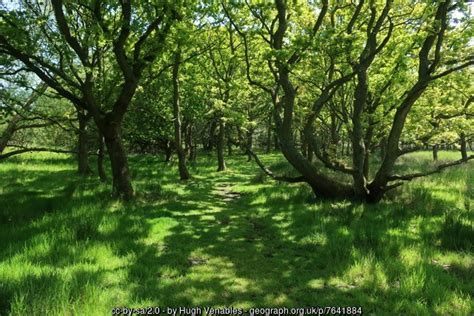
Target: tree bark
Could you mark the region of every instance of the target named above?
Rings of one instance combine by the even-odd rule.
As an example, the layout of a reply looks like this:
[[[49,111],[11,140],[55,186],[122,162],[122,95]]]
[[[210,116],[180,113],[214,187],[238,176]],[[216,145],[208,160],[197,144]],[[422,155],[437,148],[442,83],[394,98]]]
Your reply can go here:
[[[221,117],[219,120],[219,131],[217,145],[217,149],[218,167],[217,171],[224,171],[226,168],[224,157],[224,151],[225,131],[225,123]]]
[[[186,166],[186,155],[183,148],[182,143],[181,125],[180,108],[179,76],[179,66],[181,62],[181,54],[179,48],[174,57],[173,72],[173,106],[174,126],[175,146],[177,151],[179,172],[181,180],[188,180],[190,176]]]
[[[461,132],[460,135],[460,148],[462,159],[462,160],[466,162],[468,159],[467,150],[466,137],[464,132]]]
[[[7,126],[3,132],[0,136],[0,154],[2,154],[8,144],[8,143],[13,136],[17,129],[18,124],[24,119],[18,114],[14,114],[12,118],[8,121]],[[46,91],[47,85],[42,82],[36,89],[22,105],[23,110],[29,110],[34,102]]]
[[[286,95],[280,100],[277,99],[273,101],[277,106],[283,108],[283,120],[275,110],[274,117],[275,123],[281,150],[283,154],[290,164],[304,177],[316,196],[327,198],[334,198],[336,199],[353,197],[353,190],[351,187],[338,182],[317,171],[313,165],[306,159],[305,159],[297,148],[293,138],[292,125],[294,111],[295,93],[295,89],[288,77],[289,72],[284,66],[279,69],[281,85]]]
[[[6,128],[3,132],[0,137],[0,154],[2,154],[8,144],[8,143],[15,133],[16,127],[19,121],[21,121],[21,117],[19,115],[15,115],[8,123]]]
[[[314,158],[314,154],[313,149],[310,143],[308,141],[307,146],[307,158],[309,162],[313,162]]]
[[[369,125],[367,128],[364,141],[365,148],[364,165],[363,170],[365,179],[369,179],[370,169],[370,160],[372,141],[374,131],[373,128],[372,122],[373,121],[369,120]]]
[[[440,145],[436,144],[432,147],[432,153],[433,161],[437,161],[438,159],[438,154],[439,146]]]
[[[368,89],[367,76],[367,66],[360,66],[360,69],[357,74],[357,85],[355,89],[355,94],[352,119],[353,128],[351,137],[352,149],[352,162],[354,171],[353,176],[353,183],[355,194],[363,200],[368,193],[367,184],[367,179],[365,175],[365,171],[368,170],[368,166],[365,161],[367,149],[363,137],[363,130],[362,115],[367,102]]]
[[[113,183],[113,187],[112,194],[117,197],[126,200],[132,199],[134,195],[134,191],[132,185],[127,156],[123,145],[118,124],[117,125],[111,119],[103,121],[100,125],[104,138],[111,164]]]

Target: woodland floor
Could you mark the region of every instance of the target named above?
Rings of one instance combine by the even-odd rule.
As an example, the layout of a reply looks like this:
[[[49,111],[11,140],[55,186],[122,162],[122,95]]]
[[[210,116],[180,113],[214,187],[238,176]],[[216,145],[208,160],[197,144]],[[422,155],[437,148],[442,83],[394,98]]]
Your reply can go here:
[[[249,307],[361,306],[365,315],[433,315],[467,315],[473,312],[474,280],[473,233],[474,172],[473,163],[451,169],[439,175],[414,181],[401,188],[378,205],[369,205],[315,200],[305,185],[276,183],[265,178],[254,163],[247,163],[244,155],[227,158],[228,171],[217,173],[214,159],[201,155],[190,169],[195,178],[187,182],[178,182],[176,163],[166,164],[160,158],[148,156],[130,157],[137,199],[130,203],[115,202],[109,198],[110,184],[100,184],[96,177],[82,179],[76,175],[74,160],[68,156],[35,154],[6,160],[0,164],[0,315],[110,315],[113,306],[220,306]],[[432,167],[429,152],[409,156],[404,160],[405,170]],[[280,172],[287,168],[278,154],[262,155],[262,160]],[[459,153],[440,152],[440,159],[458,159]]]

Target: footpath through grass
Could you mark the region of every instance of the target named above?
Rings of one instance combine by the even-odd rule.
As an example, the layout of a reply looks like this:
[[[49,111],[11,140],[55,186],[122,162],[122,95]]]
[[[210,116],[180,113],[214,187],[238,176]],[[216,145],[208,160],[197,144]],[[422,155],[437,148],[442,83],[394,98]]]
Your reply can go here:
[[[213,159],[201,156],[197,165],[191,167],[194,180],[179,183],[176,167],[151,156],[131,158],[131,165],[137,197],[136,201],[126,204],[109,199],[110,184],[100,184],[96,178],[81,179],[76,175],[74,160],[63,155],[36,155],[6,160],[0,164],[0,315],[110,315],[113,306],[231,306],[245,308],[256,307],[361,306],[365,315],[467,315],[472,313],[474,292],[473,231],[474,168],[472,163],[408,184],[377,205],[369,205],[315,200],[306,185],[291,185],[264,180],[255,164],[245,162],[246,157],[232,157],[226,162],[231,169],[219,174]],[[406,157],[404,170],[430,167],[429,152]],[[262,160],[278,169],[285,168],[279,155],[263,155]],[[441,153],[440,159],[457,158],[458,153]]]

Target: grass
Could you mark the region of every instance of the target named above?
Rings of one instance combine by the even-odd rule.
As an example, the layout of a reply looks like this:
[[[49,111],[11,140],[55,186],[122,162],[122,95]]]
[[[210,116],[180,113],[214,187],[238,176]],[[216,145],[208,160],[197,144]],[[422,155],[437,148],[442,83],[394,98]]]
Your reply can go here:
[[[129,204],[109,199],[110,184],[102,185],[94,178],[81,179],[75,173],[74,159],[61,155],[37,154],[10,159],[0,164],[0,315],[110,315],[113,306],[231,306],[243,308],[285,306],[362,306],[365,315],[467,315],[472,314],[474,289],[473,226],[474,171],[471,163],[428,178],[419,179],[401,188],[379,204],[373,205],[315,200],[306,185],[276,183],[261,176],[255,164],[245,162],[246,157],[233,156],[226,161],[231,170],[218,173],[213,159],[203,156],[191,168],[194,180],[183,183],[178,182],[176,166],[150,156],[130,158],[137,198]],[[429,153],[409,155],[400,169],[428,168],[431,164]],[[280,169],[286,169],[280,155],[262,155],[262,160]],[[440,159],[457,159],[458,153],[441,152]]]

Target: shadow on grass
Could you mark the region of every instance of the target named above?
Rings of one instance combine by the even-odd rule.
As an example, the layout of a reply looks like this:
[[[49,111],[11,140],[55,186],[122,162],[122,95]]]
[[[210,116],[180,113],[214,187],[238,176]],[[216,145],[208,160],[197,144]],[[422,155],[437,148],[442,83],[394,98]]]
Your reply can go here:
[[[415,189],[409,201],[386,201],[374,206],[344,202],[319,201],[309,204],[311,192],[304,186],[274,184],[260,185],[228,202],[215,192],[216,186],[249,185],[256,167],[246,163],[236,171],[215,174],[213,164],[198,165],[192,181],[176,184],[177,174],[158,165],[156,159],[146,159],[133,166],[139,194],[137,201],[114,208],[115,202],[109,200],[106,190],[92,191],[97,182],[93,179],[78,180],[71,172],[40,172],[29,174],[28,186],[11,187],[2,197],[2,201],[13,201],[8,212],[2,210],[1,217],[16,211],[8,224],[1,224],[6,232],[2,239],[2,261],[23,256],[24,262],[36,266],[70,271],[64,275],[58,272],[29,275],[7,282],[1,288],[0,314],[31,304],[47,303],[50,307],[81,306],[94,300],[94,291],[111,292],[104,305],[108,308],[117,305],[163,304],[169,306],[309,306],[318,305],[363,306],[364,313],[436,313],[434,306],[453,293],[469,293],[468,286],[462,280],[473,275],[464,265],[451,265],[448,270],[432,262],[434,253],[441,249],[457,251],[472,251],[472,228],[467,227],[465,213],[459,212],[439,224],[450,210],[456,210],[458,205],[439,198],[422,189]],[[42,251],[28,253],[25,243],[35,246],[39,237],[44,235],[48,243]],[[418,252],[414,256],[415,264],[410,267],[406,257],[411,250]],[[109,280],[110,273],[122,276],[113,282]],[[83,291],[88,285],[93,287],[89,296]],[[241,164],[245,157],[231,161]],[[128,293],[123,296],[116,294],[119,290]]]

